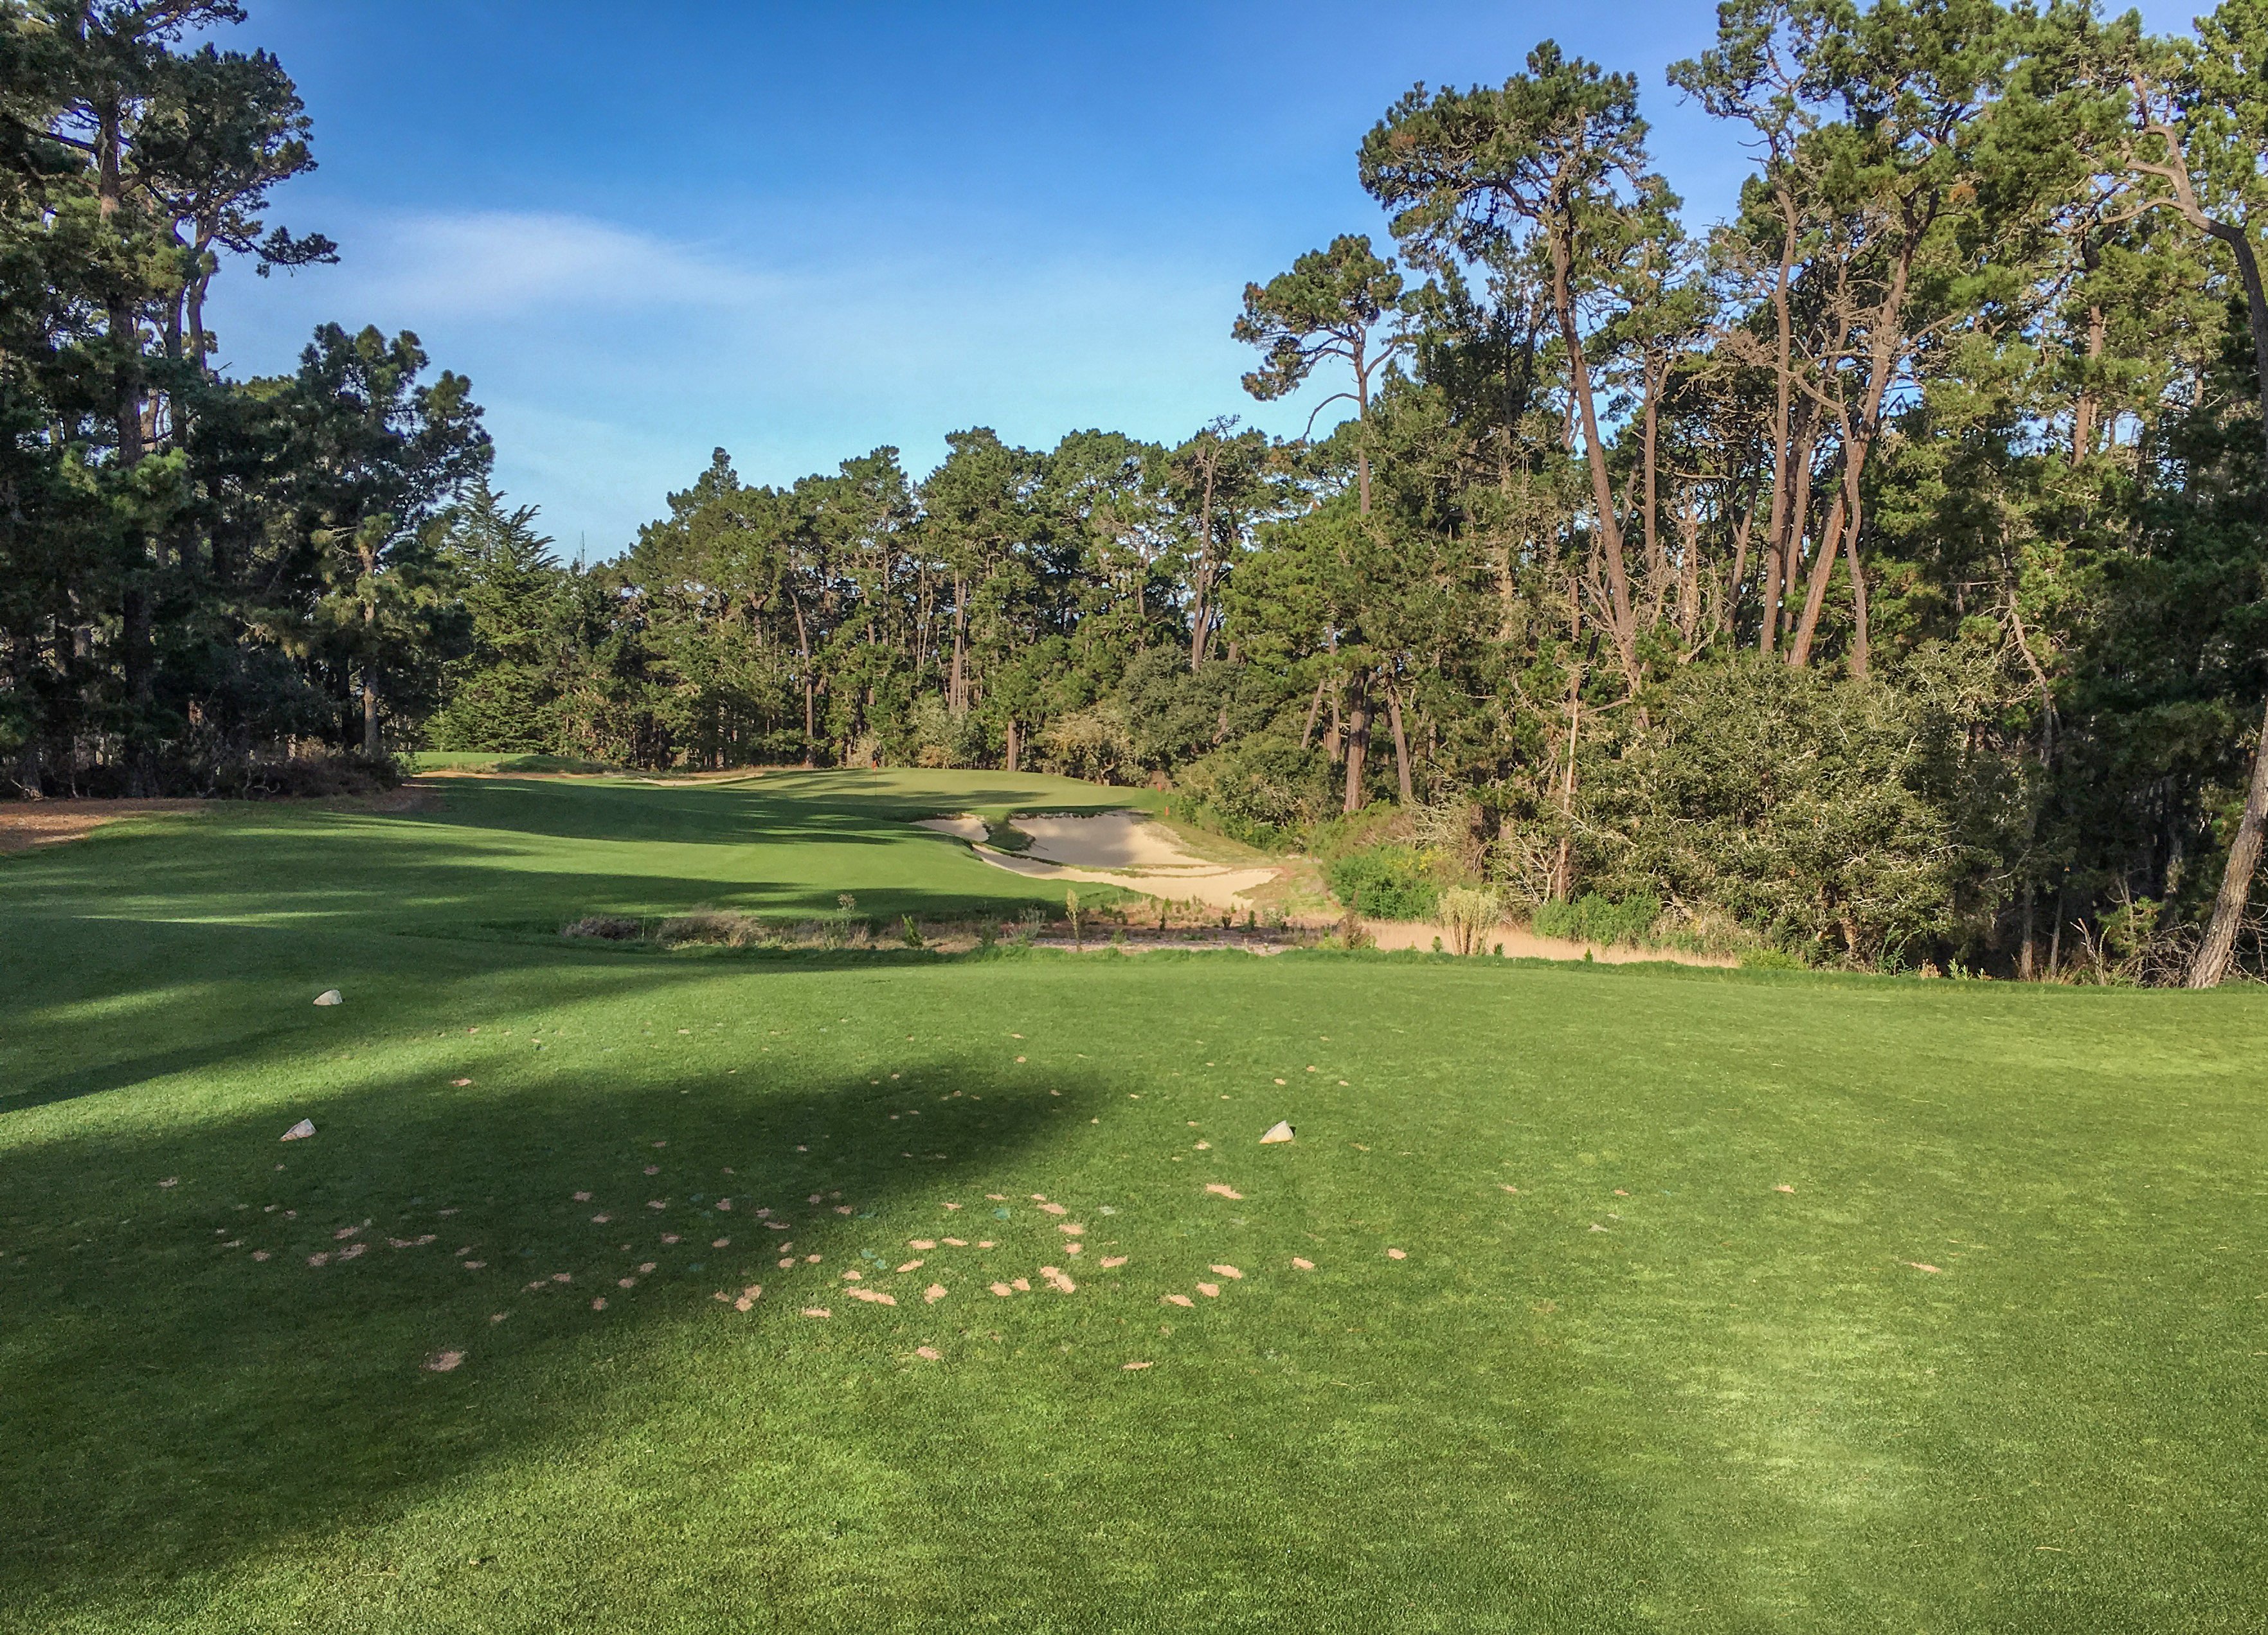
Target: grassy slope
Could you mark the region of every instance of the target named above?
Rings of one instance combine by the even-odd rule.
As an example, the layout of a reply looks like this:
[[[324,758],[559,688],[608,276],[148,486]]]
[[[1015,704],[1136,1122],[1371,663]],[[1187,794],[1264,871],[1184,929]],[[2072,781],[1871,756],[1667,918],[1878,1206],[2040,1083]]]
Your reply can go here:
[[[709,788],[480,783],[424,818],[247,811],[0,862],[0,1628],[207,1631],[652,1629],[2257,1630],[2268,1330],[2257,998],[1297,956],[815,964],[574,950],[518,935],[586,908],[824,905],[845,888],[880,913],[1015,895],[1017,881],[895,824],[912,810],[1041,803],[1007,781],[946,774],[858,792],[828,777]],[[1077,1294],[984,1293],[1045,1264],[1070,1270]],[[1093,1247],[1074,1260],[1032,1192],[1068,1203]],[[832,1274],[850,1265],[901,1303],[856,1304]],[[364,1221],[362,1258],[308,1266]],[[1262,1150],[1257,1131],[1288,1114],[1300,1141]],[[710,1296],[762,1282],[746,1315]],[[909,1250],[948,1233],[1000,1247]],[[825,1260],[781,1272],[777,1240]]]

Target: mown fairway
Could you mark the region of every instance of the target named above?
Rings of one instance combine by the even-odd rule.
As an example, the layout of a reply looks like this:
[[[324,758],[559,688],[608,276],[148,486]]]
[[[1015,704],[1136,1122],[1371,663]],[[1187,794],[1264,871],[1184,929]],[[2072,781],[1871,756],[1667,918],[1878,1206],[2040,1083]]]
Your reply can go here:
[[[442,811],[392,818],[270,808],[154,824],[0,862],[0,1619],[8,1631],[2258,1631],[2268,1615],[2268,1247],[2261,998],[1342,956],[674,956],[563,945],[551,933],[583,912],[828,908],[846,890],[876,916],[1053,898],[900,822],[921,810],[1119,803],[1117,793],[983,774],[840,775],[703,788],[529,781],[453,786]],[[1256,1145],[1279,1116],[1299,1140]]]

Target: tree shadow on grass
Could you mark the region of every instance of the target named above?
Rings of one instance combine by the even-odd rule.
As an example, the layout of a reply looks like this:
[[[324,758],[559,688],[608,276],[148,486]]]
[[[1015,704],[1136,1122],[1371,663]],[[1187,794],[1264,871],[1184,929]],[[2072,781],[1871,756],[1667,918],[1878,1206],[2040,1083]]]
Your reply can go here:
[[[939,957],[924,951],[885,949],[832,954],[704,949],[679,952],[560,940],[544,921],[517,927],[466,922],[453,937],[379,935],[349,942],[329,922],[260,925],[0,916],[0,1124],[47,1106],[219,1068],[238,1082],[264,1072],[262,1062],[362,1037],[376,1017],[417,1015],[420,1026],[476,1023],[486,1016],[622,1000],[729,973],[784,979],[818,971],[932,965]],[[313,998],[332,986],[350,993],[343,1011],[314,1008]]]
[[[950,839],[910,834],[866,837],[873,851],[816,861],[799,845],[839,846],[842,838],[806,828],[777,841],[769,852],[727,847],[688,855],[652,850],[666,842],[610,837],[623,850],[558,851],[498,838],[496,831],[421,818],[353,817],[328,830],[190,831],[92,840],[12,867],[0,881],[0,902],[27,916],[313,924],[355,933],[463,935],[486,927],[553,929],[590,913],[658,916],[709,905],[777,915],[833,913],[847,891],[874,918],[963,916],[998,904],[1059,904],[1059,882],[1030,881],[986,867]],[[621,867],[632,860],[661,863],[652,869]],[[696,871],[713,856],[716,872]]]
[[[816,772],[768,774],[745,781],[691,786],[561,783],[487,779],[465,788],[446,788],[441,810],[410,816],[408,820],[566,839],[738,846],[816,839],[845,844],[899,845],[914,820],[946,812],[1031,810],[1096,813],[1123,810],[1134,803],[1135,793],[1067,783],[1060,793],[1028,786],[943,780],[935,788],[905,787],[903,774]]]
[[[68,1135],[11,1155],[0,1191],[8,1240],[0,1279],[11,1320],[0,1350],[0,1385],[16,1456],[0,1463],[0,1609],[44,1622],[393,1515],[482,1469],[607,1433],[611,1377],[595,1366],[695,1326],[693,1344],[796,1344],[807,1301],[830,1308],[829,1339],[909,1351],[922,1279],[878,1277],[904,1304],[852,1301],[835,1272],[937,1222],[932,1201],[1034,1147],[1090,1098],[1057,1075],[1060,1098],[964,1062],[932,1060],[917,1067],[918,1090],[852,1075],[800,1081],[761,1060],[688,1075],[564,1065],[504,1091],[406,1090],[380,1073],[308,1099],[321,1133],[311,1141],[279,1147],[274,1115],[232,1111],[170,1129]],[[927,1115],[917,1147],[887,1117],[917,1094]],[[764,1288],[745,1312],[713,1296]]]
[[[212,1069],[226,1069],[223,1092],[287,1062],[304,1074],[315,1052],[364,1044],[373,1026],[398,1030],[409,1013],[446,1021],[628,997],[682,979],[688,969],[668,961],[603,962],[563,950],[551,961],[478,943],[380,936],[346,945],[326,927],[0,918],[0,1121],[41,1107]],[[327,1011],[311,1003],[320,991],[336,985],[354,990],[347,1010]]]

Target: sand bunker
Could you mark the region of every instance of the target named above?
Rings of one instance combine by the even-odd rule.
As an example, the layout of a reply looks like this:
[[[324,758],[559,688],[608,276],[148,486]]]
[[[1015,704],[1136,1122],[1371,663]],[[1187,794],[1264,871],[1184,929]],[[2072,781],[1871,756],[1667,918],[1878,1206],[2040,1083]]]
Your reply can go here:
[[[1188,854],[1173,833],[1137,811],[1120,811],[1086,817],[1027,817],[1015,820],[1014,826],[1033,840],[1026,856],[1050,862],[1089,869],[1138,871],[1157,876],[1209,876],[1222,872],[1224,867]]]
[[[1032,817],[1015,819],[1012,826],[1032,839],[1028,852],[1020,854],[999,852],[984,844],[989,832],[983,820],[967,816],[924,819],[920,825],[964,840],[989,864],[1027,877],[1112,885],[1169,900],[1198,902],[1229,911],[1248,906],[1245,894],[1277,877],[1276,868],[1233,868],[1198,858],[1186,852],[1170,831],[1139,812],[1120,811],[1089,817]]]
[[[989,839],[989,828],[983,821],[972,816],[932,818],[918,820],[917,826],[954,836],[978,847],[983,846]]]

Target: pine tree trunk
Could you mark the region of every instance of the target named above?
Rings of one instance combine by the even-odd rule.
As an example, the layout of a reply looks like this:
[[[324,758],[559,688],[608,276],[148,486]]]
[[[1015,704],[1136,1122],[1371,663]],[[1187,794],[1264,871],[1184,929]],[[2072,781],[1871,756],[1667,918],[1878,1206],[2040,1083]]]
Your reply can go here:
[[[966,710],[964,678],[964,641],[965,593],[961,577],[956,574],[954,580],[954,599],[950,677],[948,693],[948,709],[956,719]]]
[[[2268,818],[2268,714],[2264,714],[2262,729],[2256,745],[2248,795],[2205,935],[2191,963],[2185,981],[2191,989],[2216,987],[2228,973],[2250,896],[2261,848],[2264,818]]]
[[[1319,681],[1307,715],[1300,744],[1302,753],[1307,750],[1313,738],[1329,678],[1326,677]]]
[[[1580,670],[1571,680],[1568,707],[1568,735],[1560,803],[1563,832],[1553,870],[1550,895],[1558,901],[1572,899],[1572,816],[1575,794],[1581,705]]]
[[[37,801],[44,796],[40,750],[38,738],[36,734],[28,737],[18,753],[11,778],[24,799]]]
[[[1398,692],[1389,689],[1388,694],[1388,716],[1395,753],[1398,787],[1401,803],[1406,807],[1415,803],[1409,749]]]
[[[2250,893],[2261,848],[2264,819],[2268,819],[2268,713],[2256,744],[2247,797],[2205,935],[2187,973],[2187,986],[2192,988],[2215,987],[2226,977]],[[2215,224],[2211,231],[2233,248],[2246,290],[2250,327],[2256,351],[2256,385],[2260,396],[2264,444],[2268,446],[2268,301],[2250,239],[2243,231]]]
[[[1368,744],[1371,713],[1365,678],[1358,678],[1356,688],[1350,701],[1346,744],[1346,775],[1343,810],[1347,815],[1360,811],[1364,803],[1364,768]]]

